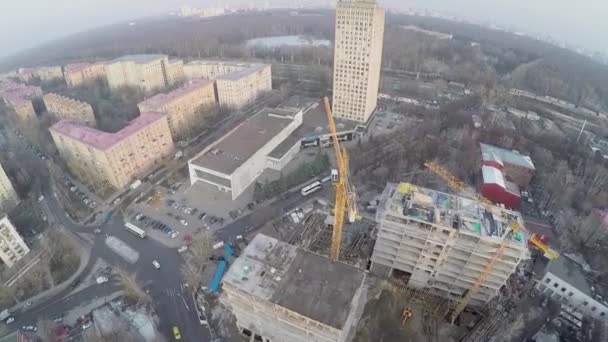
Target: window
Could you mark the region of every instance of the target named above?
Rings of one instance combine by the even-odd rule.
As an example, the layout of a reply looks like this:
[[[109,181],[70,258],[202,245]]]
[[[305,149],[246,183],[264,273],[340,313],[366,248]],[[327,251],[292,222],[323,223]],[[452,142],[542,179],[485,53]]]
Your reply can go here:
[[[557,288],[559,286],[558,283],[554,283],[553,286],[555,288]]]
[[[561,292],[565,292],[566,290],[565,286],[564,288],[563,286],[561,289]]]
[[[568,295],[570,297],[574,296],[573,295],[573,292],[569,292]]]

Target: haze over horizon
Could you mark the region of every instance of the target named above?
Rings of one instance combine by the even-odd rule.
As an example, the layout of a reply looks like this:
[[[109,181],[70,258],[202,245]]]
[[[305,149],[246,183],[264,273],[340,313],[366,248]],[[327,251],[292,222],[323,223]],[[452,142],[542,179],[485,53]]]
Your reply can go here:
[[[0,17],[0,31],[11,33],[3,35],[0,41],[3,47],[0,57],[6,57],[35,46],[76,33],[103,26],[138,18],[176,11],[183,4],[200,7],[211,6],[247,6],[252,2],[263,8],[265,5],[311,3],[303,0],[271,0],[260,2],[255,2],[248,0],[132,0],[128,1],[112,0],[26,0],[14,1],[5,5]],[[608,31],[608,22],[603,19],[608,16],[608,3],[600,0],[587,0],[585,5],[569,0],[537,0],[533,2],[522,0],[495,0],[490,2],[479,0],[461,0],[456,2],[444,0],[379,0],[380,4],[386,8],[401,10],[411,9],[436,11],[445,14],[510,28],[529,34],[539,34],[593,51],[608,53],[608,43],[603,34]],[[331,0],[320,0],[316,3],[332,4]]]

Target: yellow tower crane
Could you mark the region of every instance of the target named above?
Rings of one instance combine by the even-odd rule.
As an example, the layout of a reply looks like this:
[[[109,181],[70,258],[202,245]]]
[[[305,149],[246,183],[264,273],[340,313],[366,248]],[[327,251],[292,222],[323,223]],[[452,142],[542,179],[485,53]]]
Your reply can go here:
[[[518,232],[529,237],[529,241],[542,250],[547,258],[551,259],[555,259],[560,256],[556,251],[552,249],[534,235],[531,236],[515,219],[508,220],[508,228],[501,241],[496,252],[485,266],[473,285],[466,293],[451,314],[450,319],[453,324],[455,320],[466,307],[470,301],[473,295],[475,295],[486,281],[498,260],[503,254],[506,247],[513,235]],[[445,180],[452,189],[462,192],[471,197],[475,198],[486,207],[489,211],[495,211],[498,207],[490,201],[482,196],[467,189],[464,183],[455,177],[448,171],[439,165],[430,161],[423,163],[427,168],[440,177]],[[508,216],[503,210],[503,218]]]
[[[335,197],[334,220],[332,235],[332,240],[330,252],[330,258],[336,262],[339,258],[345,214],[345,211],[348,211],[348,218],[350,222],[354,222],[356,215],[356,197],[354,189],[349,180],[348,159],[348,154],[346,150],[339,142],[335,124],[328,98],[324,97],[324,106],[327,116],[329,129],[334,149],[338,170],[338,180],[336,183]]]

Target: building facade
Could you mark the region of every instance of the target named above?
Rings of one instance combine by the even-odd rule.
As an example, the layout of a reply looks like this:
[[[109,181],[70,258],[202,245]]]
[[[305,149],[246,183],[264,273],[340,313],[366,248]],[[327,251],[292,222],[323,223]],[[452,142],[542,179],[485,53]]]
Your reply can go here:
[[[269,165],[268,157],[302,122],[302,111],[284,113],[271,109],[265,108],[231,131],[218,140],[207,147],[188,162],[190,179],[191,184],[202,182],[214,186],[223,191],[230,192],[233,200],[240,196],[257,178]]]
[[[376,218],[380,224],[372,258],[371,271],[376,274],[399,279],[411,287],[433,289],[437,294],[452,300],[460,300],[466,292],[470,290],[497,251],[501,240],[509,229],[509,221],[503,217],[509,217],[523,223],[519,213],[495,207],[487,208],[476,201],[420,187],[407,183],[389,184],[382,195]],[[470,305],[482,305],[495,296],[522,260],[530,258],[525,236],[512,236],[501,256],[497,261],[483,284],[471,299]]]
[[[333,112],[335,116],[366,123],[376,108],[379,87],[385,19],[383,9],[379,7],[375,0],[339,0],[336,7],[333,91]]]
[[[271,65],[254,65],[244,69],[221,76],[216,79],[216,85],[218,102],[220,107],[234,109],[239,109],[251,103],[256,100],[258,96],[272,89],[271,69]]]
[[[5,265],[10,268],[18,261],[26,255],[30,250],[6,215],[5,213],[4,215],[0,220],[0,258]]]
[[[127,55],[105,63],[105,70],[109,85],[111,89],[116,89],[123,86],[137,87],[147,92],[163,88],[168,85],[167,79],[167,69],[169,62],[167,55]]]
[[[68,87],[72,87],[77,86],[85,82],[91,81],[100,78],[106,78],[105,68],[103,63],[77,63],[73,64],[69,64],[64,67],[64,76],[66,83]]]
[[[156,165],[173,152],[174,147],[166,115],[158,113],[143,113],[119,131],[114,133],[104,132],[71,120],[61,120],[50,128],[50,132],[60,154],[72,172],[84,182],[91,185],[109,185],[116,189],[122,189],[138,176]]]
[[[262,234],[257,234],[230,267],[223,279],[221,300],[235,315],[238,330],[251,341],[328,342],[345,342],[351,340],[366,302],[367,285],[364,270],[339,262],[334,262],[327,258],[301,249]]]
[[[20,200],[9,178],[3,168],[0,164],[0,211],[5,212],[9,212],[17,206]]]
[[[71,119],[94,127],[96,122],[92,107],[87,103],[52,93],[44,94],[43,100],[47,111],[51,113],[58,119]]]
[[[248,67],[249,63],[242,63],[221,61],[205,60],[196,60],[184,64],[184,74],[187,79],[193,79],[202,78],[212,80],[224,75],[242,70]]]
[[[63,79],[63,74],[61,66],[43,66],[45,67],[29,68],[18,68],[17,75],[20,80],[24,82],[30,82],[31,80],[38,79],[41,81],[49,81],[57,79]]]
[[[165,76],[167,85],[173,85],[185,81],[184,69],[184,65],[182,60],[175,59],[173,60],[169,60],[166,66],[166,74]]]
[[[173,138],[176,142],[181,139],[190,137],[193,133],[195,128],[199,127],[204,123],[207,112],[216,105],[214,86],[213,82],[207,80],[200,79],[190,81],[181,87],[169,93],[156,95],[138,104],[139,112],[148,112],[152,111],[166,114]]]

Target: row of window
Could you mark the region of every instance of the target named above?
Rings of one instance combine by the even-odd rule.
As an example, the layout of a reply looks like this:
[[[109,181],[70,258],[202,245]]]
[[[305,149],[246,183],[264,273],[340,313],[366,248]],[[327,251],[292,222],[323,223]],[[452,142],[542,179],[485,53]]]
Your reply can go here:
[[[560,286],[558,282],[554,282],[552,286],[552,287],[556,289],[555,292],[557,292],[557,290]],[[566,294],[567,289],[564,287],[559,288],[559,292]],[[582,304],[583,307],[587,307],[590,303],[589,302],[585,300]],[[552,279],[548,278],[545,279],[545,284],[550,284],[552,281]],[[574,293],[570,290],[567,294],[568,297],[573,297]],[[592,306],[590,310],[593,312],[597,311],[597,307],[596,306]],[[601,312],[603,313],[600,313],[600,316],[605,316],[605,312]]]

